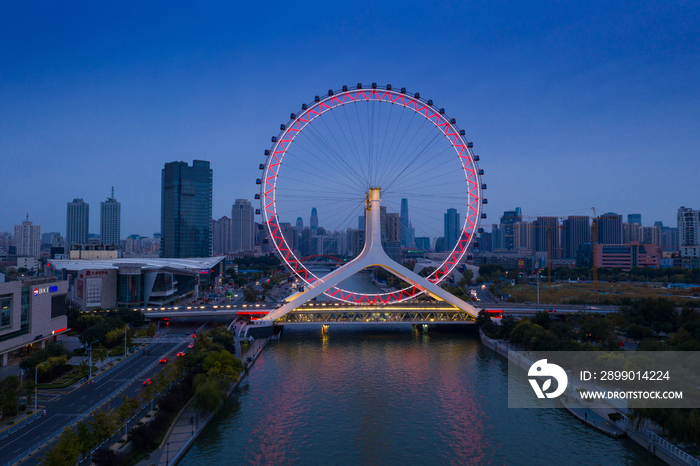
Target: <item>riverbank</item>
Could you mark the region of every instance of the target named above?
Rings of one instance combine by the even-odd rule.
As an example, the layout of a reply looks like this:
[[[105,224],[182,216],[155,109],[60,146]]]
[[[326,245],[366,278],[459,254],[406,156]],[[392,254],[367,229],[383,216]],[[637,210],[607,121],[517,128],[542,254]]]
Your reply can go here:
[[[138,463],[137,466],[168,466],[176,464],[188,450],[197,437],[218,412],[218,410],[204,415],[193,407],[194,398],[191,398],[177,415],[159,447],[144,460]],[[242,371],[237,382],[232,383],[227,393],[228,397],[241,384],[261,353],[264,348],[270,340],[270,338],[255,340],[250,348],[242,357],[241,361],[248,361],[247,371]]]
[[[618,412],[615,408],[603,409],[593,409],[580,406],[571,399],[562,399],[562,404],[568,412],[584,423],[612,437],[618,438],[626,435],[649,452],[654,456],[673,466],[700,466],[700,461],[689,455],[676,446],[665,440],[655,433],[644,427],[637,427],[632,424],[628,417],[624,416],[622,421],[616,422],[608,420],[607,414],[611,412]],[[509,356],[509,352],[517,351],[505,342],[495,340],[488,337],[479,328],[480,340],[483,345],[510,361],[515,354]],[[533,362],[519,356],[516,363],[526,371]],[[591,419],[587,419],[589,411]],[[605,421],[605,426],[600,421]]]

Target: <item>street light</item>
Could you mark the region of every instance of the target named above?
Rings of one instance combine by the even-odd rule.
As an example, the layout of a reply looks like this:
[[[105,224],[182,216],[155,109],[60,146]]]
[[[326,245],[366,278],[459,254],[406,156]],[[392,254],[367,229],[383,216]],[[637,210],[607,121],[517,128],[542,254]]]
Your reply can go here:
[[[88,380],[90,380],[91,376],[92,363],[91,360],[92,348],[92,344],[93,344],[100,341],[98,340],[96,340],[89,344],[89,375]]]
[[[125,329],[124,348],[124,357],[128,356],[127,347],[127,338],[128,324],[125,324]]]
[[[49,363],[46,361],[39,364],[35,367],[35,406],[34,411],[36,412],[38,408],[37,405],[38,388],[37,390],[38,379],[37,375],[38,373],[38,367],[41,365]]]

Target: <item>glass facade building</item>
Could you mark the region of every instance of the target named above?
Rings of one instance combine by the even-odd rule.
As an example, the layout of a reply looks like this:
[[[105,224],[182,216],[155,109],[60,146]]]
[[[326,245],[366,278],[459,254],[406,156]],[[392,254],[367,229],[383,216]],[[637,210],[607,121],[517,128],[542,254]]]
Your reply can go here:
[[[175,162],[167,163],[162,171],[161,226],[161,257],[169,258],[211,257],[212,253],[212,231],[211,227],[212,209],[212,181],[213,177],[209,162],[194,160],[191,167],[185,162]]]

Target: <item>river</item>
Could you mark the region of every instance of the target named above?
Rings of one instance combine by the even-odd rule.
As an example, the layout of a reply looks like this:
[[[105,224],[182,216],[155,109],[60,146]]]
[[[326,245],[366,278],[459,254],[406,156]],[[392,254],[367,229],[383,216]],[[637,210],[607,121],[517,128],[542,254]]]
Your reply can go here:
[[[281,339],[270,343],[245,381],[202,433],[179,464],[184,466],[243,465],[372,465],[445,464],[528,465],[558,464],[567,465],[663,465],[630,439],[612,439],[584,425],[562,409],[507,409],[507,362],[481,344],[473,333],[419,333],[408,326],[386,327],[330,326],[328,334],[322,334],[319,327],[287,327]]]

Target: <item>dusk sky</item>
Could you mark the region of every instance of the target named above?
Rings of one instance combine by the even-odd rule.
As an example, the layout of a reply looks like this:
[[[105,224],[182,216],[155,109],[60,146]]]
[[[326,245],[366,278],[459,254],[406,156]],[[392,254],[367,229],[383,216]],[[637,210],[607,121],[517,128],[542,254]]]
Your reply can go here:
[[[122,210],[122,238],[134,233],[149,236],[160,230],[161,168],[170,161],[210,160],[214,175],[213,217],[229,216],[235,198],[253,199],[263,153],[288,117],[317,94],[359,83],[390,83],[429,98],[457,119],[480,158],[488,186],[485,227],[497,222],[503,211],[521,207],[524,215],[588,215],[592,212],[641,213],[644,226],[659,220],[674,227],[679,206],[700,207],[700,2],[519,2],[515,1],[336,3],[320,2],[33,2],[9,1],[0,2],[0,156],[2,201],[0,231],[11,231],[26,215],[44,231],[66,232],[66,203],[80,197],[91,205],[90,232],[99,233],[99,203],[109,196],[112,185]]]

